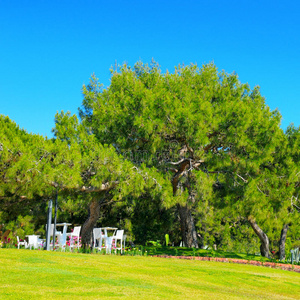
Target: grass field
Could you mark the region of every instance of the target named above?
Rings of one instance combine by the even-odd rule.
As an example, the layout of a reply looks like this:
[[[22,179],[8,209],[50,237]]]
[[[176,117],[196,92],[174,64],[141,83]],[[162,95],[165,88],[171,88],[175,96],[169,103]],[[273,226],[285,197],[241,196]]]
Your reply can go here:
[[[193,261],[135,256],[124,256],[87,254],[6,249],[0,249],[0,299],[107,299],[206,299],[300,299],[300,274],[298,273],[247,265],[227,263]]]

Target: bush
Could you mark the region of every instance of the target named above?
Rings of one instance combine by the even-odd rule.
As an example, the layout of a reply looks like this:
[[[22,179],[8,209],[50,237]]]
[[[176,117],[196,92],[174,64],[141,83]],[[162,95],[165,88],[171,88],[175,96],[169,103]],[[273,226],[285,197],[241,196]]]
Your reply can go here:
[[[34,234],[34,228],[33,217],[31,216],[26,216],[24,217],[20,215],[17,219],[18,220],[9,222],[5,229],[7,229],[11,230],[12,234],[11,238],[16,238],[14,237],[19,236],[19,238],[24,239],[26,235],[33,234]]]
[[[299,248],[300,250],[300,240],[297,240],[292,243],[292,247],[290,248]]]

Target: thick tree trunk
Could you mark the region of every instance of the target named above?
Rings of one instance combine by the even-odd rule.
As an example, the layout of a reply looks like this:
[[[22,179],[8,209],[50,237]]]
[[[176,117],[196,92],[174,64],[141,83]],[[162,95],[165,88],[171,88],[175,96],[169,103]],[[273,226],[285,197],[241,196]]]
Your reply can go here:
[[[186,206],[184,206],[178,205],[179,217],[180,215],[181,230],[182,236],[184,243],[187,247],[194,248],[198,248],[197,235],[194,222],[194,219],[191,213],[191,210]]]
[[[256,234],[259,238],[261,243],[260,249],[262,257],[263,256],[269,258],[270,256],[269,245],[269,241],[268,237],[259,226],[258,226],[253,217],[249,216],[248,219],[248,221]]]
[[[286,241],[287,233],[289,226],[288,224],[285,224],[282,229],[281,234],[279,245],[279,258],[280,260],[284,260],[285,258],[285,245]]]
[[[92,245],[91,241],[92,237],[92,231],[98,220],[100,215],[100,201],[97,199],[93,199],[89,207],[89,214],[88,218],[82,226],[81,235],[82,247],[86,248],[90,245]]]
[[[190,248],[198,248],[197,233],[195,227],[194,219],[192,215],[191,210],[187,205],[183,206],[178,204],[177,206],[179,213],[181,228],[182,238],[185,245]],[[189,175],[189,171],[186,169],[191,167],[190,165],[191,161],[188,159],[184,159],[179,162],[172,164],[178,166],[177,170],[174,175],[171,182],[173,187],[173,192],[174,196],[175,196],[179,188],[182,193],[185,189],[189,189],[189,197],[188,202],[194,203],[195,199],[195,195],[192,194],[190,190]],[[185,177],[186,181],[185,183],[181,183],[180,181],[182,177]],[[185,146],[182,150],[186,150]]]

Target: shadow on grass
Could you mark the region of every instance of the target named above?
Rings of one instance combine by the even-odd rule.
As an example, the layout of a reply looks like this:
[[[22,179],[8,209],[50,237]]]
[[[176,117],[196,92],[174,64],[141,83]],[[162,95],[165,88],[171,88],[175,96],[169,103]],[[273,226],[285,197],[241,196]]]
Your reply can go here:
[[[180,247],[152,246],[146,246],[144,249],[148,251],[148,255],[159,255],[182,256],[190,256],[209,257],[232,258],[237,259],[241,259],[262,261],[268,261],[268,259],[258,255],[242,253],[231,252],[210,250],[200,249],[196,249],[184,247]]]

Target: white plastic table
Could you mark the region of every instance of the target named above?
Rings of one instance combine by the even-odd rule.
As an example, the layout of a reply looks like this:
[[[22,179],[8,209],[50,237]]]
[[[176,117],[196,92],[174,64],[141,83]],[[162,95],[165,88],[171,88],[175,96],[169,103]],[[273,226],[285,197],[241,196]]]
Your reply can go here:
[[[107,253],[111,253],[112,243],[112,238],[115,234],[118,228],[112,227],[102,227],[101,230],[104,230],[104,235],[106,250]],[[108,236],[108,231],[113,231],[113,233],[112,234]]]
[[[68,234],[67,233],[67,226],[73,225],[70,223],[63,222],[65,223],[57,223],[56,226],[63,226],[63,233],[59,235],[59,241],[58,241],[60,245],[61,247],[62,245],[62,247],[66,245],[66,238]]]

